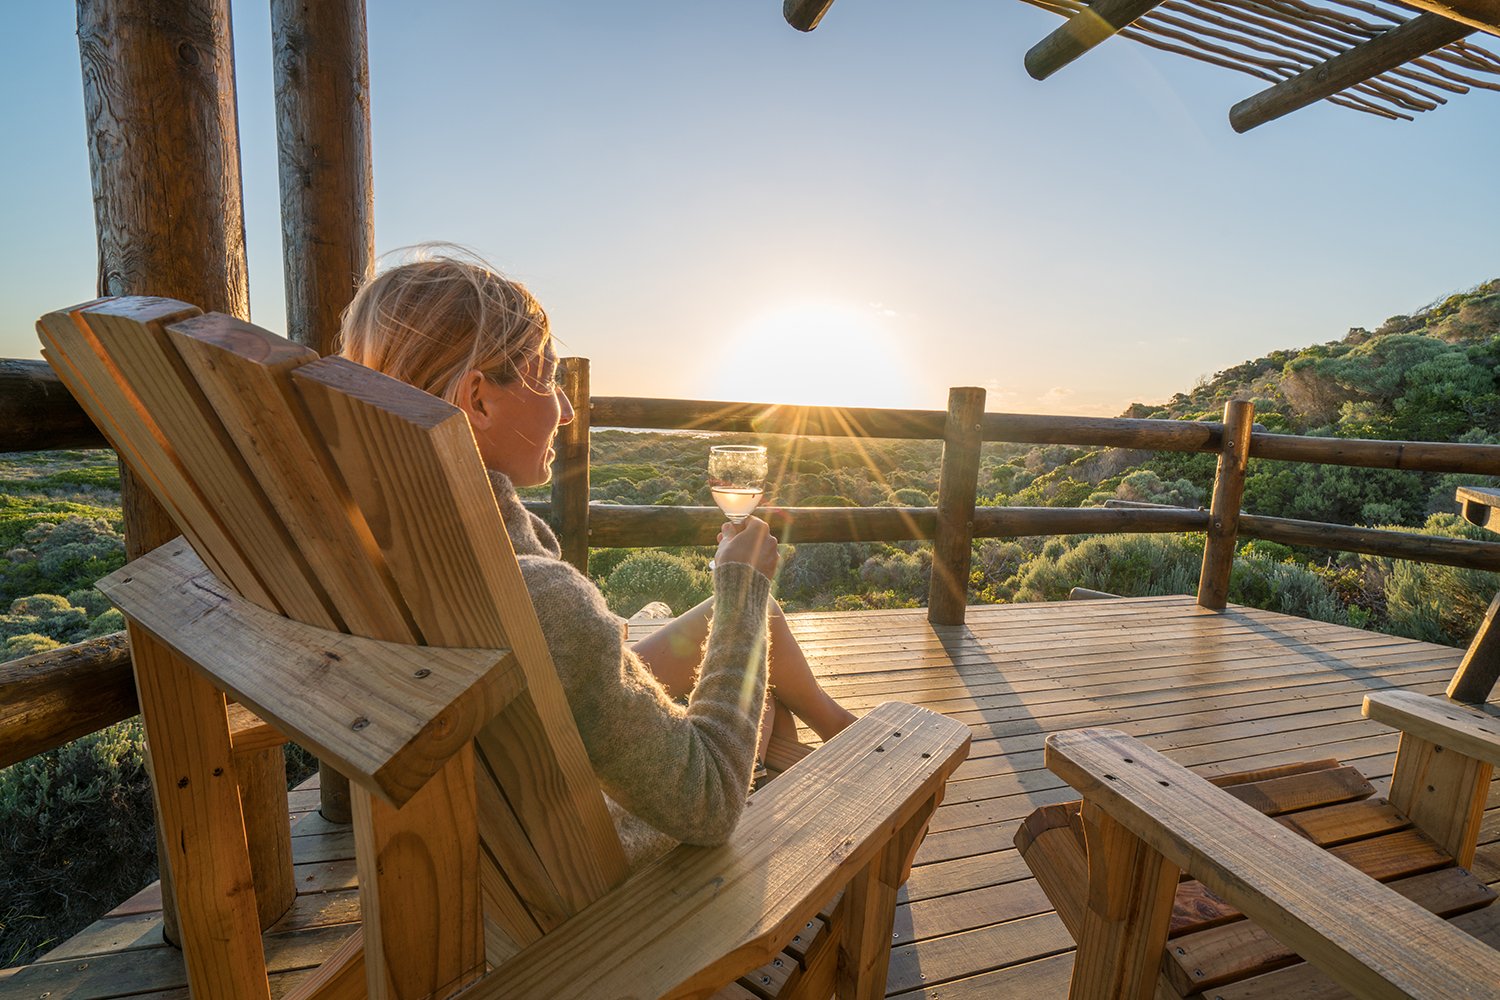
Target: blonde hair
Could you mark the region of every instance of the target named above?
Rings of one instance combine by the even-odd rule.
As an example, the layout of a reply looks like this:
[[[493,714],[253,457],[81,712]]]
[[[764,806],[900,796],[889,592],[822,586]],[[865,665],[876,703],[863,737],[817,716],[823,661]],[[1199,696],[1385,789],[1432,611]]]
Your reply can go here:
[[[413,249],[415,258],[382,271],[359,290],[343,316],[338,342],[339,354],[456,404],[463,375],[476,370],[501,383],[517,381],[528,364],[544,352],[551,336],[548,319],[540,304],[522,284],[501,275],[476,254],[452,245],[426,245]]]

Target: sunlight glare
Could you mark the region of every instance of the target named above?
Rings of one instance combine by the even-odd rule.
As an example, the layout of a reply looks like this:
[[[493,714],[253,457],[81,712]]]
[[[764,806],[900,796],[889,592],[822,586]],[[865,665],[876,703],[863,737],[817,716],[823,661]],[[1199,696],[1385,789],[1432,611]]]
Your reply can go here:
[[[729,333],[702,382],[713,398],[740,401],[845,406],[921,407],[938,405],[924,386],[914,352],[898,333],[897,313],[876,302],[862,306],[826,301],[788,304],[759,314]]]

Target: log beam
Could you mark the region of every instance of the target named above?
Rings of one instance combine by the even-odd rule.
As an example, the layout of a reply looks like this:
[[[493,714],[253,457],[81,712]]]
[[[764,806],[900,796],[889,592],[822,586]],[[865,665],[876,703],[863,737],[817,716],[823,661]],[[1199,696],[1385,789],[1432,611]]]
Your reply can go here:
[[[1029,50],[1025,55],[1024,64],[1029,75],[1038,81],[1043,80],[1120,31],[1157,6],[1162,0],[1096,0],[1092,5],[1073,14],[1066,22]]]
[[[1500,0],[1401,0],[1402,5],[1439,15],[1495,36],[1500,36]]]
[[[139,710],[131,667],[129,647],[124,631],[0,664],[0,769],[138,714]]]
[[[1326,61],[1234,105],[1229,114],[1230,123],[1235,132],[1242,133],[1333,95],[1466,37],[1476,30],[1470,25],[1450,20],[1438,14],[1425,13],[1404,22]]]
[[[590,372],[588,358],[571,357],[561,360],[560,381],[574,411],[573,421],[561,428],[557,436],[553,474],[551,511],[561,547],[562,558],[586,575],[589,549],[590,449]]]
[[[784,17],[788,24],[800,31],[809,32],[815,29],[832,4],[834,0],[784,0],[783,9]]]
[[[0,359],[0,451],[28,451],[70,448],[108,448],[108,442],[44,361]]]

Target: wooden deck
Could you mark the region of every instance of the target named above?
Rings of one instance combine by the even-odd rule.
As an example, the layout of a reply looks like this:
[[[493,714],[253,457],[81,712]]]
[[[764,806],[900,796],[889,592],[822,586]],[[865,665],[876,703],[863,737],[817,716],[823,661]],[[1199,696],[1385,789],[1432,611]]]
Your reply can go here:
[[[1066,995],[1072,943],[1011,845],[1018,822],[1035,806],[1077,797],[1042,767],[1042,741],[1049,731],[1104,725],[1134,734],[1184,764],[1212,773],[1330,755],[1355,764],[1381,788],[1391,772],[1397,737],[1359,714],[1364,692],[1394,686],[1439,695],[1462,657],[1458,650],[1248,609],[1206,612],[1185,597],[973,607],[966,626],[933,628],[922,610],[797,615],[792,625],[831,692],[857,712],[887,700],[914,701],[966,722],[974,731],[972,753],[951,782],[899,905],[888,994],[900,998],[1043,998]],[[0,998],[185,997],[181,956],[161,942],[158,894],[154,886],[29,967],[0,972]],[[351,835],[315,814],[316,792],[308,787],[292,794],[298,902],[265,939],[276,993],[285,992],[353,930],[359,918]],[[1492,793],[1474,871],[1487,883],[1500,882],[1500,794]]]

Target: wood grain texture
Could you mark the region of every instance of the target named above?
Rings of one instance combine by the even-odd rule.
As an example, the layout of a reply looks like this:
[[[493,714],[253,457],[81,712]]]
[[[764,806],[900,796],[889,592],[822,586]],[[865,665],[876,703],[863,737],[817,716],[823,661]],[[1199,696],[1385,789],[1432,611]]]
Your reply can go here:
[[[1312,463],[1484,475],[1500,475],[1500,446],[1463,443],[1413,442],[1300,436],[1257,432],[1251,440],[1249,457]]]
[[[962,725],[916,708],[892,703],[873,710],[792,770],[756,793],[728,843],[720,847],[680,847],[499,969],[464,996],[477,1000],[493,997],[709,996],[725,981],[774,957],[838,888],[866,866],[878,850],[933,796],[967,749],[967,734]]]
[[[231,738],[231,754],[244,824],[244,833],[254,885],[254,896],[261,930],[267,930],[288,911],[296,897],[288,813],[285,760],[281,746],[236,749]]]
[[[1409,6],[1427,11],[1470,26],[1493,35],[1500,36],[1500,0],[1410,0]]]
[[[203,674],[278,728],[396,802],[406,802],[521,689],[520,672],[505,649],[417,647],[324,630],[265,611],[228,590],[202,564],[189,546],[180,542],[157,550],[99,581],[98,587],[134,620],[196,666]]]
[[[1027,51],[1023,61],[1027,72],[1033,79],[1041,81],[1114,35],[1157,6],[1162,0],[1096,0],[1091,5],[1072,14],[1065,23]]]
[[[1472,34],[1475,29],[1437,14],[1426,13],[1397,24],[1309,69],[1235,104],[1228,113],[1231,126],[1237,133],[1243,133],[1405,64]]]
[[[1252,435],[1254,404],[1246,400],[1232,400],[1225,405],[1223,438],[1217,465],[1197,596],[1199,605],[1212,610],[1221,610],[1226,607],[1240,518],[1240,508],[1247,468],[1247,454]]]
[[[1250,538],[1258,538],[1288,544],[1371,554],[1391,558],[1493,571],[1500,569],[1500,543],[1425,535],[1258,515],[1242,514],[1239,520],[1239,535]]]
[[[1170,860],[1192,874],[1359,996],[1398,998],[1463,996],[1477,983],[1500,983],[1500,956],[1385,887],[1351,873],[1346,865],[1225,795],[1137,741],[1108,730],[1084,730],[1048,737],[1046,764]],[[1429,960],[1434,953],[1448,956],[1441,964]]]
[[[1178,882],[1179,869],[1086,796],[1081,811],[1088,870],[1085,904],[1081,909],[1078,947],[1069,994],[1071,1000],[1149,1000],[1153,996]]]
[[[1446,692],[1451,700],[1473,704],[1485,704],[1500,677],[1500,592],[1492,600],[1474,637],[1467,648],[1463,659]]]
[[[560,361],[560,382],[573,408],[574,416],[571,422],[560,429],[555,440],[556,451],[551,491],[551,513],[564,559],[587,576],[590,541],[590,522],[589,487],[591,406],[589,362],[587,358],[569,357]]]
[[[907,875],[910,855],[915,849],[937,804],[935,800],[908,817],[895,835],[882,845],[868,863],[847,885],[842,901],[844,927],[839,939],[836,975],[836,992],[840,1000],[880,1000],[885,996],[892,938],[892,927],[898,892]]]
[[[165,327],[177,319],[172,304],[121,298],[78,313],[79,322],[93,334],[93,344],[116,381],[126,386],[142,416],[162,438],[163,460],[180,469],[189,498],[174,497],[176,509],[196,510],[195,502],[235,543],[256,583],[265,590],[270,600],[261,605],[318,627],[338,628],[338,619],[306,558],[291,535],[178,352]],[[255,601],[255,593],[231,575],[225,581]]]
[[[250,861],[246,848],[240,798],[235,781],[224,696],[145,630],[130,626],[140,706],[151,741],[150,761],[156,791],[161,835],[174,886],[183,955],[195,995],[207,998],[270,998]]]
[[[371,274],[374,257],[373,197],[368,64],[364,0],[272,0],[271,13],[278,157],[288,336],[322,354],[333,353],[341,314],[362,282]]]
[[[119,632],[0,664],[0,769],[133,716],[139,711],[126,632]]]
[[[1401,736],[1389,797],[1392,805],[1410,818],[1413,824],[1453,857],[1458,865],[1472,866],[1494,765],[1465,754],[1456,748],[1436,743],[1408,731]]]
[[[1500,764],[1500,714],[1406,691],[1390,691],[1367,695],[1363,704],[1363,715],[1463,754],[1493,764]]]
[[[984,389],[976,387],[957,387],[950,390],[944,437],[929,591],[929,621],[943,625],[963,624],[966,609],[974,530],[976,492],[986,394]]]
[[[0,441],[6,451],[26,451],[108,447],[108,441],[44,361],[27,359],[0,359]]]

